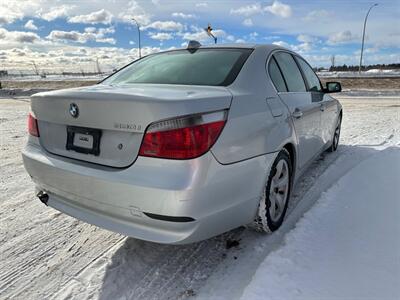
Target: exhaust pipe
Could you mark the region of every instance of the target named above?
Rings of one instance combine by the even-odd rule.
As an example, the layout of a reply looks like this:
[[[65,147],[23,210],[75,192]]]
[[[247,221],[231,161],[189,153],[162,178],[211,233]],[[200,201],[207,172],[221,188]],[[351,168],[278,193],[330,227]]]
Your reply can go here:
[[[42,191],[40,191],[37,195],[37,196],[41,202],[47,206],[48,206],[47,201],[48,203],[49,196],[46,192]]]

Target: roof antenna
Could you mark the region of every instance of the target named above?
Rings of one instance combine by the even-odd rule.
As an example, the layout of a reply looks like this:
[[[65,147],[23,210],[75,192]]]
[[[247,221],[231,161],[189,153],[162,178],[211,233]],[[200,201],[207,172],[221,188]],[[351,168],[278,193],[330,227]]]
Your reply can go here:
[[[213,29],[212,28],[210,24],[211,23],[209,23],[207,28],[203,29],[207,32],[207,35],[213,38],[215,43],[216,45],[217,43],[217,37],[214,36],[212,32]]]
[[[198,48],[202,46],[201,43],[195,40],[190,40],[188,44],[187,49],[190,53],[194,53]]]

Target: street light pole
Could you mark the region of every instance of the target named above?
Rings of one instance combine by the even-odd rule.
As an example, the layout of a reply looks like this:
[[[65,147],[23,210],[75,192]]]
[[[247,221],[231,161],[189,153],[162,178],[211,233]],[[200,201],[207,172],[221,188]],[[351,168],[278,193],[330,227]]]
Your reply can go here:
[[[139,58],[141,58],[141,42],[140,27],[138,23],[135,18],[132,18],[132,19],[135,23],[137,27],[138,31],[138,44],[139,54]]]
[[[369,14],[373,7],[378,6],[377,2],[376,4],[375,2],[369,9],[366,15],[364,22],[363,31],[362,40],[362,44],[360,58],[359,70],[359,74],[361,74],[362,62],[364,46],[365,33],[366,27],[367,19],[369,15]]]

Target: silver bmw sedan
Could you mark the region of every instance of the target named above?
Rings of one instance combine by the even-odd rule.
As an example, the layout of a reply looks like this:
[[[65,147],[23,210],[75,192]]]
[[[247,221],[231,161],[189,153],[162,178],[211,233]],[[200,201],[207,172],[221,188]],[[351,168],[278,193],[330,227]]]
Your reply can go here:
[[[279,229],[284,219],[293,185],[314,158],[325,150],[334,151],[338,148],[342,116],[342,106],[329,94],[342,91],[339,82],[328,82],[324,88],[308,63],[298,54],[274,45],[232,45],[202,46],[197,42],[190,42],[188,48],[149,55],[128,65],[94,86],[60,90],[36,94],[31,97],[31,111],[28,122],[29,138],[22,154],[25,167],[36,185],[38,198],[45,204],[86,222],[139,239],[168,244],[184,244],[206,239],[245,224],[250,224],[259,231],[270,232]]]

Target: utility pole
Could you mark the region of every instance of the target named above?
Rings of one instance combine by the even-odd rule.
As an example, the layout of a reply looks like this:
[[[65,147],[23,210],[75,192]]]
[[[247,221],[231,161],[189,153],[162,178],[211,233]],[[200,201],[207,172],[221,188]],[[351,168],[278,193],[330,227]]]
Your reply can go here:
[[[335,66],[335,55],[332,55],[330,58],[331,64],[331,68],[332,70]]]
[[[138,23],[135,18],[132,18],[132,19],[135,23],[137,27],[138,33],[138,46],[139,54],[139,58],[141,58],[141,40],[140,27]]]
[[[35,62],[36,61],[32,61],[32,64],[36,75],[39,75],[39,71]]]
[[[100,67],[99,60],[100,59],[96,58],[96,66],[97,72],[98,74],[102,74]]]
[[[377,2],[376,4],[375,2],[369,9],[366,15],[364,22],[363,31],[362,40],[362,44],[360,58],[359,70],[359,74],[361,74],[362,62],[364,46],[364,42],[365,36],[366,25],[369,14],[373,7],[378,6]]]

